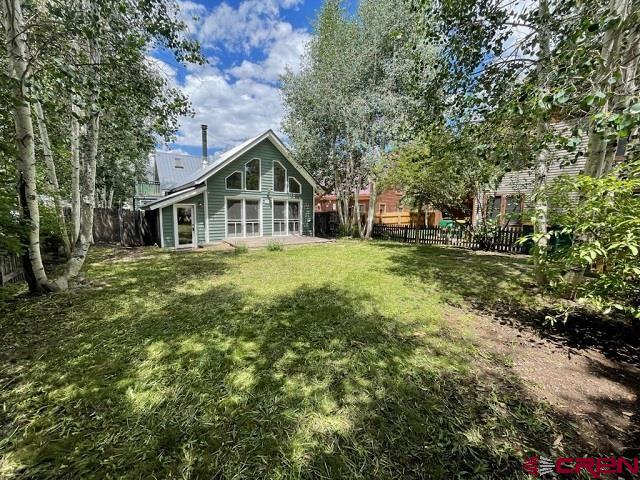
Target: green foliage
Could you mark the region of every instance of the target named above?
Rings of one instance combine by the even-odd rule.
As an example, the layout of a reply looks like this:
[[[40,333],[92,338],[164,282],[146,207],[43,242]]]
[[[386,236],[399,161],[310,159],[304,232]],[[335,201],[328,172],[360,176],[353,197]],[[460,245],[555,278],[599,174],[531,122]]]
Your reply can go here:
[[[22,248],[20,239],[27,233],[27,227],[21,220],[19,216],[19,208],[17,198],[15,191],[15,174],[12,164],[4,155],[0,154],[0,256],[7,254],[21,254]]]
[[[272,252],[278,252],[283,250],[283,248],[282,244],[276,241],[272,241],[267,244],[266,250]]]
[[[614,311],[640,319],[640,213],[640,170],[636,168],[627,176],[619,176],[619,170],[598,179],[583,175],[575,178],[563,177],[548,188],[548,194],[554,207],[550,223],[561,226],[551,230],[548,235],[558,245],[545,261],[545,267],[551,280],[551,285],[562,294],[572,296],[607,313]]]
[[[234,254],[237,255],[247,254],[248,252],[249,251],[247,246],[242,244],[240,245],[235,246],[234,250]]]

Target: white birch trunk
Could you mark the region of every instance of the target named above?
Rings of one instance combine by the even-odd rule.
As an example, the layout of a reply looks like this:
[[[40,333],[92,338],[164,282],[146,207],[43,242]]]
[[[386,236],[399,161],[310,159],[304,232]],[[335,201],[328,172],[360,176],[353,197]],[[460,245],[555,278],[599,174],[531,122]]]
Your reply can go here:
[[[78,239],[80,227],[80,170],[81,166],[80,159],[80,124],[78,118],[80,114],[75,101],[75,97],[72,97],[71,104],[71,135],[70,139],[71,147],[71,238],[71,244],[74,245]]]
[[[3,0],[3,23],[6,42],[8,75],[13,88],[14,98],[14,120],[17,151],[16,164],[18,175],[21,206],[21,214],[29,223],[30,227],[28,233],[27,243],[30,271],[26,273],[30,291],[35,294],[51,290],[43,264],[40,250],[39,233],[39,214],[38,195],[36,183],[36,166],[33,124],[29,99],[31,95],[30,88],[31,78],[30,57],[27,42],[27,37],[20,0]]]
[[[36,100],[33,105],[43,152],[47,172],[47,176],[50,187],[51,193],[53,197],[65,254],[67,257],[70,255],[71,249],[62,200],[60,193],[53,153],[41,103]]]
[[[95,203],[96,169],[100,124],[100,111],[98,106],[99,98],[100,64],[101,57],[97,37],[94,36],[88,40],[89,50],[89,58],[93,67],[93,81],[92,92],[88,100],[86,149],[82,168],[80,186],[80,223],[79,234],[74,246],[71,257],[66,263],[64,274],[55,281],[60,288],[67,288],[69,280],[77,276],[83,265],[92,240],[93,222]],[[95,3],[91,3],[92,13],[97,16],[97,11]]]

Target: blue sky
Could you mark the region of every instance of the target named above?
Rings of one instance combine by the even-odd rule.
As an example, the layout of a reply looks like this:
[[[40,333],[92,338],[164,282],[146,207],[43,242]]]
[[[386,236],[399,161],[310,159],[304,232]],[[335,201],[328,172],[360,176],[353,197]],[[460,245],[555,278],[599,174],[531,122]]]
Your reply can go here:
[[[152,51],[154,61],[165,76],[188,95],[196,112],[195,117],[182,119],[176,143],[161,148],[195,154],[200,153],[200,124],[208,123],[210,153],[227,148],[270,127],[279,133],[283,112],[279,89],[279,77],[287,67],[295,70],[300,68],[300,58],[311,36],[312,26],[323,0],[281,0],[203,1],[186,0],[178,1],[182,15],[189,27],[190,35],[199,40],[208,62],[205,66],[179,66],[166,52]]]

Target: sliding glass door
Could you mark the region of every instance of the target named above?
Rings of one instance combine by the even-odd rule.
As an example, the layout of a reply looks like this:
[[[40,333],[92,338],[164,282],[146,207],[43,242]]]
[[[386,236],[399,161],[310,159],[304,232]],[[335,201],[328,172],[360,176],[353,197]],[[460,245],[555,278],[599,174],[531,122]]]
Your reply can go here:
[[[287,235],[286,205],[287,201],[273,201],[273,236]]]
[[[252,237],[261,235],[261,216],[260,212],[261,204],[261,199],[226,199],[226,237]]]
[[[226,237],[244,237],[242,217],[242,212],[243,200],[239,199],[228,199],[226,203]]]
[[[260,200],[245,200],[245,231],[247,237],[252,236],[261,236],[260,227]]]

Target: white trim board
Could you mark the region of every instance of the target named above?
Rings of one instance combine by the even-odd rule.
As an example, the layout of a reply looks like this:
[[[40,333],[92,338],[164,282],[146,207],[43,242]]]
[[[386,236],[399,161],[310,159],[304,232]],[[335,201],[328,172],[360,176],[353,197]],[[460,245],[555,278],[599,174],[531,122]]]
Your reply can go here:
[[[153,210],[166,207],[187,199],[191,197],[199,194],[206,191],[206,186],[196,188],[191,186],[189,189],[176,192],[167,196],[163,197],[155,202],[145,206],[144,209]]]

